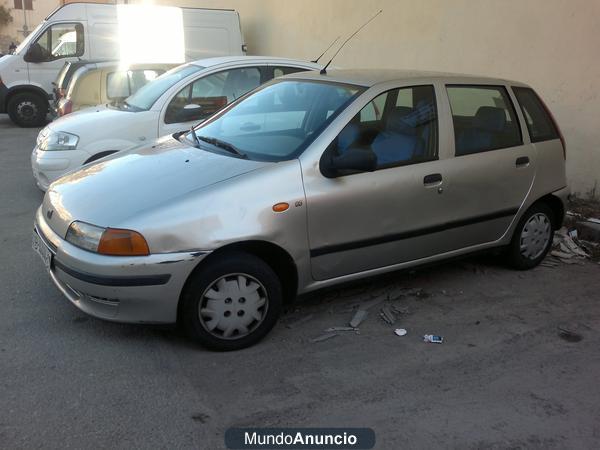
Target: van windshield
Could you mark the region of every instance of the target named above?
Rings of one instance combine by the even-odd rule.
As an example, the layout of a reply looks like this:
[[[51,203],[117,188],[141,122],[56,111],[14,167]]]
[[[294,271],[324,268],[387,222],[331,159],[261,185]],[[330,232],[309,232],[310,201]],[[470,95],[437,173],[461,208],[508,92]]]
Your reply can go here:
[[[236,103],[229,109],[203,123],[186,136],[187,141],[196,142],[200,148],[209,148],[206,142],[219,150],[223,149],[249,159],[268,161],[282,161],[297,157],[329,124],[342,111],[365,89],[361,87],[341,83],[307,80],[282,79],[268,84]],[[196,133],[197,140],[191,133]]]
[[[19,54],[22,50],[27,48],[29,44],[36,35],[37,35],[39,30],[44,26],[46,22],[44,21],[43,21],[30,33],[27,36],[17,47],[15,51],[15,54]]]
[[[177,83],[192,74],[201,71],[204,67],[191,64],[175,68],[161,75],[141,88],[134,94],[127,98],[124,103],[125,106],[137,111],[146,111],[150,109],[160,96]]]

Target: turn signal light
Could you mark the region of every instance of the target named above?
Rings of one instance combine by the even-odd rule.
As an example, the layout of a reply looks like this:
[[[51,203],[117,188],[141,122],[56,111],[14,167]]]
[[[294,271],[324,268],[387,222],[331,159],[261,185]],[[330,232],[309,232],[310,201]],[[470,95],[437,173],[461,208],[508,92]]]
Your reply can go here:
[[[131,230],[108,228],[103,233],[99,242],[97,252],[104,255],[121,256],[145,256],[150,254],[149,249],[146,241],[140,233]]]
[[[289,207],[289,204],[284,202],[280,203],[274,204],[272,208],[274,212],[282,212],[286,211]]]

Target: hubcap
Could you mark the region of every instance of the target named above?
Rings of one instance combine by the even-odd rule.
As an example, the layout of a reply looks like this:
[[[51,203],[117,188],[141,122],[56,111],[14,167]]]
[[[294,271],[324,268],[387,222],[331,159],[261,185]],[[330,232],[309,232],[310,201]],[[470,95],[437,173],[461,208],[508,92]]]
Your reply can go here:
[[[253,332],[263,321],[266,315],[268,307],[268,298],[265,287],[255,278],[247,274],[236,273],[226,275],[214,281],[208,287],[204,292],[200,301],[198,315],[202,326],[211,334],[221,339],[239,339]]]
[[[551,226],[550,221],[546,215],[542,213],[536,213],[526,222],[521,233],[520,240],[520,251],[522,256],[531,260],[535,260],[537,258],[543,253],[549,242],[551,235]]]
[[[21,117],[25,119],[30,119],[37,115],[37,105],[34,103],[29,101],[25,101],[17,104],[17,114]]]

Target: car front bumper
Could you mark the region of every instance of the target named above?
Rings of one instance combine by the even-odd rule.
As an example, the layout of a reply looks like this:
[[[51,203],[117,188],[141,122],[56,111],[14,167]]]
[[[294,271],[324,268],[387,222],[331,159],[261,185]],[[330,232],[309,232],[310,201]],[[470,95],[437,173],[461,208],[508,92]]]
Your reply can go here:
[[[140,323],[174,323],[177,319],[177,309],[181,292],[189,275],[208,252],[184,252],[157,254],[141,257],[118,257],[101,255],[84,250],[70,244],[52,230],[42,216],[41,208],[37,210],[34,231],[51,253],[49,272],[51,279],[61,292],[78,308],[86,313],[99,318],[117,322]]]
[[[83,164],[90,156],[87,152],[80,150],[54,151],[41,151],[36,145],[31,155],[31,164],[33,175],[39,188],[46,191],[51,183],[68,172],[82,166]]]

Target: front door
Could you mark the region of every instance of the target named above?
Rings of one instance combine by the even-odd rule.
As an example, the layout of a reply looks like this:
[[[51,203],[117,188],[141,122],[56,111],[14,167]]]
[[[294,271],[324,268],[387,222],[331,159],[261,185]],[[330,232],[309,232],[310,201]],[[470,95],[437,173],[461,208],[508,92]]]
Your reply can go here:
[[[244,67],[224,70],[202,77],[191,82],[177,93],[167,104],[161,113],[161,119],[159,123],[159,136],[189,129],[228,104],[261,84],[261,67]]]
[[[28,64],[28,70],[31,84],[39,85],[49,94],[53,92],[52,85],[65,62],[76,60],[84,55],[85,51],[84,27],[81,23],[69,22],[67,23],[55,23],[51,25],[29,46],[28,53],[34,57]]]
[[[454,248],[441,225],[449,221],[452,211],[445,202],[443,193],[445,160],[438,160],[438,128],[436,96],[432,84],[391,90],[377,96],[350,121],[328,148],[322,157],[339,156],[350,148],[374,152],[377,158],[377,169],[372,172],[338,174],[335,178],[327,178],[313,168],[302,167],[306,194],[312,275],[315,279],[322,280],[427,257]]]

